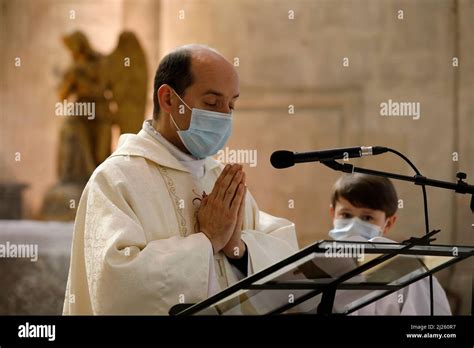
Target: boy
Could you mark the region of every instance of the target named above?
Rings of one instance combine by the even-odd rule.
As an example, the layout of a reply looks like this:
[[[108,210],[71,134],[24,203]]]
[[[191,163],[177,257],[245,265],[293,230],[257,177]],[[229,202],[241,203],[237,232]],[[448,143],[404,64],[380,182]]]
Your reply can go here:
[[[393,227],[397,219],[396,213],[398,206],[398,200],[396,191],[390,180],[386,178],[356,173],[344,175],[338,179],[334,186],[331,199],[330,213],[334,228],[328,232],[330,237],[337,240],[367,240],[373,242],[394,242],[384,237]],[[429,278],[426,277],[363,308],[353,314],[410,315],[430,315],[430,293]],[[433,277],[433,307],[435,315],[451,315],[451,311],[444,291],[435,277]]]

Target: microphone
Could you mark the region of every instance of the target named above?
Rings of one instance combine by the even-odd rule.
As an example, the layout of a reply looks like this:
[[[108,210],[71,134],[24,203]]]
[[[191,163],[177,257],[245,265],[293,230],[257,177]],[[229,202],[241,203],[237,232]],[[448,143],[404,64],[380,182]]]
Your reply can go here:
[[[388,151],[387,147],[375,146],[362,146],[360,147],[353,147],[330,149],[311,152],[301,152],[301,153],[284,150],[275,151],[271,156],[270,161],[273,167],[279,169],[290,167],[296,163],[311,162],[340,159],[354,158],[371,155],[376,155],[384,153]]]

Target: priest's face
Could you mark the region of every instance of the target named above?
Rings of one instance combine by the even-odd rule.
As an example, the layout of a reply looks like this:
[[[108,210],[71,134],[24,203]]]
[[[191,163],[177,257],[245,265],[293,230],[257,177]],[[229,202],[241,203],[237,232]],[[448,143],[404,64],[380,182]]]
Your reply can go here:
[[[192,111],[188,108],[194,108],[229,114],[229,118],[234,109],[239,95],[239,81],[238,76],[232,64],[222,56],[210,50],[198,50],[192,53],[191,64],[191,70],[193,78],[193,84],[187,87],[180,99],[170,86],[164,85],[160,88],[159,94],[163,94],[168,103],[162,103],[161,106],[165,114],[162,120],[164,124],[160,128],[160,132],[176,146],[185,152],[189,153],[176,132],[179,130],[187,130],[190,124]]]

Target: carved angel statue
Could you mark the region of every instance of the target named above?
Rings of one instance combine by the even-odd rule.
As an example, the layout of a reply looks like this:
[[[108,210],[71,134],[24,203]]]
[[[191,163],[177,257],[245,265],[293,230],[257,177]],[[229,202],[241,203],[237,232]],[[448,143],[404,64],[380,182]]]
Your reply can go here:
[[[56,103],[55,114],[63,118],[60,132],[58,158],[58,174],[59,182],[46,193],[40,218],[59,220],[74,220],[75,208],[70,206],[79,201],[80,195],[88,179],[96,167],[111,154],[112,128],[116,124],[122,133],[135,133],[139,131],[143,123],[146,103],[147,71],[144,51],[134,33],[125,31],[120,35],[116,48],[108,55],[99,54],[91,47],[87,38],[82,32],[76,31],[61,38],[63,43],[71,53],[73,61],[70,67],[64,72],[59,87],[59,96],[60,102]]]

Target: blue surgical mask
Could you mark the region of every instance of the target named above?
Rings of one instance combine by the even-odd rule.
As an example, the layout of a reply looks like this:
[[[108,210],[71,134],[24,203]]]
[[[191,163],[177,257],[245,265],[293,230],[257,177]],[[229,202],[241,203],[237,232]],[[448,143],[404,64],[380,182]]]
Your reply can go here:
[[[231,134],[232,126],[232,114],[209,111],[203,109],[191,108],[181,99],[177,93],[173,90],[176,95],[187,108],[191,110],[191,121],[188,130],[181,130],[177,125],[172,114],[170,114],[173,123],[178,130],[178,135],[190,153],[197,158],[202,159],[214,155],[223,148]]]
[[[343,240],[353,236],[357,236],[362,237],[369,240],[382,234],[382,229],[377,225],[372,224],[362,220],[357,217],[347,219],[334,219],[334,228],[328,232],[330,237],[336,240]]]

